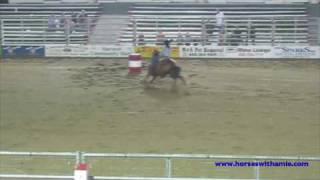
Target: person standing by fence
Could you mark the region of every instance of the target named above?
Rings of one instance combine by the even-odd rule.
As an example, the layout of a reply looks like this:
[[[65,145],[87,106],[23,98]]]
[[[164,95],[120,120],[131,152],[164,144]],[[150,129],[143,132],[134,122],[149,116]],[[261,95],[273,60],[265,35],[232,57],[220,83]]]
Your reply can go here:
[[[224,29],[224,20],[225,16],[224,18],[224,13],[218,9],[215,11],[217,11],[216,18],[216,28],[218,31],[218,37],[219,35],[218,39],[219,39],[218,45],[221,45],[223,41]]]

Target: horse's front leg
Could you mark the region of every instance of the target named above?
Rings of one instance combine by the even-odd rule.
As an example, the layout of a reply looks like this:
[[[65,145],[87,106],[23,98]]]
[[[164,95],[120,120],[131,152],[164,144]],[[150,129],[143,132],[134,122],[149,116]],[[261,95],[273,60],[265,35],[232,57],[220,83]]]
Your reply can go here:
[[[148,73],[145,77],[143,81],[143,82],[147,82],[149,78],[150,74]]]
[[[151,79],[150,83],[154,83],[153,82],[156,78],[156,76],[152,76],[152,81]]]
[[[180,78],[181,80],[185,86],[186,84],[186,82],[183,76],[180,76],[182,75],[178,76],[179,80]]]

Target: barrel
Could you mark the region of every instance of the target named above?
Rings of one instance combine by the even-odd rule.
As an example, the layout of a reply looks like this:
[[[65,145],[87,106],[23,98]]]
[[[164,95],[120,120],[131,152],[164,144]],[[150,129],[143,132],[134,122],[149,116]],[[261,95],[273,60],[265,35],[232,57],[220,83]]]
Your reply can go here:
[[[140,54],[130,54],[128,59],[129,63],[128,61],[129,74],[138,74],[142,72],[142,58]]]

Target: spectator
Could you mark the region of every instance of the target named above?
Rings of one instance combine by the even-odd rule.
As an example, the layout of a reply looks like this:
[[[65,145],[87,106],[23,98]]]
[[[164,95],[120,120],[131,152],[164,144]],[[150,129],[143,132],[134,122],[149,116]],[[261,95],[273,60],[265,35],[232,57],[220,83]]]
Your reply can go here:
[[[72,12],[71,16],[71,20],[76,24],[78,20],[77,13],[73,12]]]
[[[185,45],[189,46],[189,44],[190,46],[192,42],[192,38],[189,32],[187,32],[185,36],[184,42],[185,40]]]
[[[78,22],[80,26],[85,27],[86,27],[86,23],[87,21],[88,23],[87,18],[88,17],[86,11],[85,10],[81,10],[81,12],[79,14],[78,18],[79,22]]]
[[[242,32],[239,28],[240,27],[236,27],[235,31],[234,29],[232,36],[231,34],[231,39],[230,43],[231,41],[231,46],[239,46],[240,42],[241,44],[242,42],[241,36]]]
[[[216,21],[216,27],[218,31],[219,35],[218,34],[219,41],[218,45],[221,45],[223,41],[224,25],[224,13],[218,9],[217,8]]]
[[[139,34],[138,37],[138,45],[141,46],[145,45],[144,36],[143,34]]]
[[[71,17],[66,17],[65,20],[64,27],[66,35],[67,34],[71,34],[73,32],[75,25],[76,24],[72,21]]]
[[[50,31],[55,29],[55,17],[52,15],[50,15],[48,19],[48,28]]]
[[[84,24],[87,20],[87,14],[85,10],[81,10],[80,14],[79,15],[79,22],[80,24]]]
[[[164,41],[165,37],[165,34],[163,32],[159,32],[159,33],[156,38],[156,45],[162,45]]]
[[[177,44],[179,45],[183,45],[183,37],[181,33],[179,32],[177,36]]]
[[[255,45],[255,38],[256,36],[255,35],[256,31],[254,26],[251,26],[249,33],[249,38],[251,42],[252,45]]]
[[[216,26],[219,32],[223,32],[224,28],[224,13],[218,9],[217,8],[216,21]]]
[[[54,26],[57,30],[60,26],[60,22],[59,18],[55,15],[54,16]]]
[[[65,24],[66,18],[65,13],[62,13],[59,20],[60,26],[60,28],[63,28]]]

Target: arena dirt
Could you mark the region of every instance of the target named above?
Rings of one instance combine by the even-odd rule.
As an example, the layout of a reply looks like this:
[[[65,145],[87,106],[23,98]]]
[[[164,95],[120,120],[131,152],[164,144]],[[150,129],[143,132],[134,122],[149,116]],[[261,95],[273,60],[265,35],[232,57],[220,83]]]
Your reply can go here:
[[[267,155],[320,155],[320,62],[304,60],[299,61],[235,60],[179,60],[178,62],[187,81],[187,87],[178,82],[177,88],[172,88],[172,80],[168,78],[157,80],[152,86],[142,83],[145,73],[135,76],[128,76],[127,60],[85,59],[31,60],[10,60],[0,63],[0,121],[0,140],[1,150],[20,151],[67,151],[112,152],[161,153],[189,153]],[[175,173],[179,175],[179,168],[184,169],[183,164],[188,164],[192,170],[183,173],[192,176],[197,175],[212,176],[227,173],[236,175],[238,170],[218,170],[210,161],[196,167],[185,162],[177,162]],[[312,178],[319,177],[314,168],[310,168]],[[113,171],[120,173],[123,169],[113,167]],[[160,171],[162,164],[157,161],[151,164],[158,164]],[[132,164],[128,166],[127,170],[132,172]],[[268,177],[272,176],[276,170],[272,170]],[[254,171],[248,170],[246,176]]]

